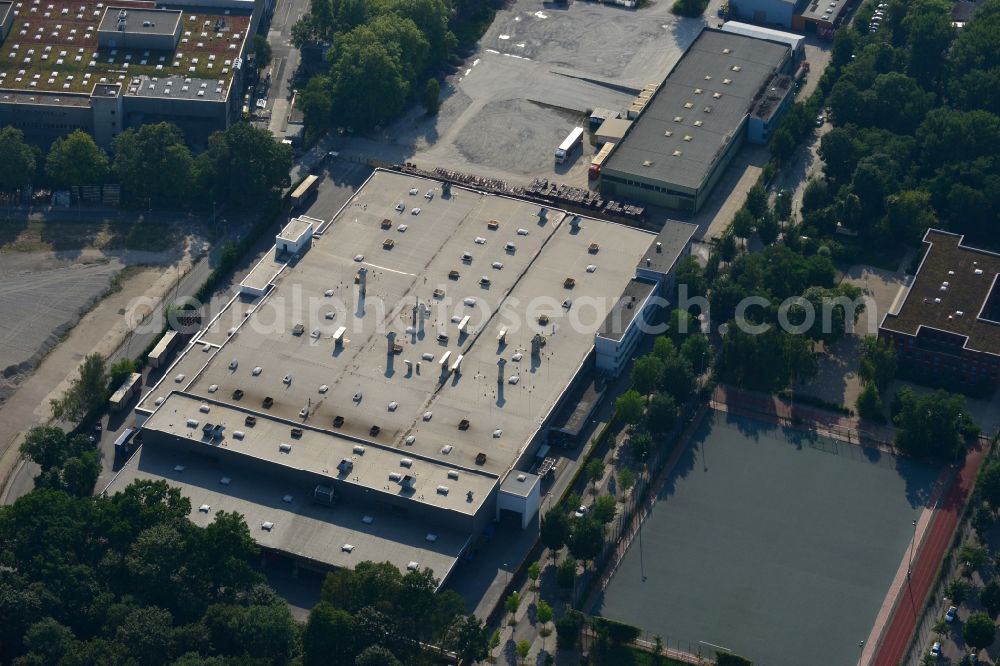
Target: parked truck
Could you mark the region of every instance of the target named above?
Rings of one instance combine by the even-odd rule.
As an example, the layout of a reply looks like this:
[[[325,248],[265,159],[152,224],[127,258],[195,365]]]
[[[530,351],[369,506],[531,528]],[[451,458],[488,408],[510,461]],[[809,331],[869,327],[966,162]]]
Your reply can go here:
[[[119,411],[125,408],[133,399],[139,395],[141,387],[142,374],[134,372],[130,374],[123,384],[115,391],[109,401],[109,406],[112,411]]]
[[[603,163],[606,161],[615,145],[613,142],[606,142],[593,159],[589,168],[588,175],[590,179],[597,179],[600,173]]]
[[[584,132],[584,127],[575,127],[569,134],[555,151],[555,160],[556,164],[563,164],[575,149],[582,146],[582,139]]]
[[[178,339],[178,333],[174,330],[169,330],[164,335],[150,353],[147,360],[151,368],[158,368],[165,364],[176,346]]]

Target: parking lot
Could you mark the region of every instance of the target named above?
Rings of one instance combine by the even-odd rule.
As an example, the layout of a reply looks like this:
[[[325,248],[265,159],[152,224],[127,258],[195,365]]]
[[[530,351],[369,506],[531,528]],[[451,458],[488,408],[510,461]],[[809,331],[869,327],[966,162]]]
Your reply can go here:
[[[939,471],[923,464],[806,433],[717,412],[708,415],[679,460],[642,529],[641,538],[634,541],[592,612],[634,625],[692,652],[709,653],[721,646],[767,666],[797,666],[801,664],[855,664],[860,656],[859,642],[867,639],[892,581],[905,559],[914,531],[912,525],[931,496]]]
[[[625,111],[629,101],[647,83],[661,81],[704,25],[703,19],[679,19],[670,13],[670,3],[662,0],[638,11],[594,3],[572,2],[562,7],[530,0],[519,0],[500,12],[477,49],[443,85],[442,106],[437,116],[429,118],[417,107],[378,136],[349,139],[340,149],[342,153],[393,162],[410,161],[427,168],[438,167],[525,183],[537,176],[586,187],[588,164],[596,149],[587,141],[568,164],[554,165],[553,152],[574,126],[584,123],[586,111],[599,107]]]

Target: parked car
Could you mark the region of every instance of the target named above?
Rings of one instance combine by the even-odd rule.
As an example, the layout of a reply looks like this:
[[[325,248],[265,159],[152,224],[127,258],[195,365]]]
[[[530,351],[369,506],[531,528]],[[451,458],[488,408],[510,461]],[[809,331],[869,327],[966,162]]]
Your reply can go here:
[[[954,606],[950,606],[947,611],[944,618],[946,622],[951,623],[955,621],[957,616],[957,608]]]
[[[578,509],[574,513],[574,518],[583,518],[588,512],[590,508],[585,505],[580,505]]]
[[[939,658],[941,655],[941,641],[935,641],[932,646],[929,653],[932,657]]]

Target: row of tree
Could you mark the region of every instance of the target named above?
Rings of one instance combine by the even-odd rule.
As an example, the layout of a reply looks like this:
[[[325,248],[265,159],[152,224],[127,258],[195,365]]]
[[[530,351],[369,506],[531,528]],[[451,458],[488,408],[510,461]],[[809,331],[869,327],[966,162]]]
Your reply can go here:
[[[214,204],[241,209],[257,209],[288,184],[293,155],[288,147],[275,141],[268,131],[243,123],[234,124],[229,129],[211,134],[206,150],[195,156],[187,146],[179,127],[169,123],[160,123],[127,130],[115,137],[111,157],[98,147],[90,135],[79,130],[56,140],[44,156],[38,148],[25,143],[23,133],[15,127],[0,128],[0,152],[6,157],[0,165],[0,191],[11,191],[31,185],[43,185],[55,188],[113,183],[121,184],[123,202],[133,206],[164,209],[193,208],[206,210]]]

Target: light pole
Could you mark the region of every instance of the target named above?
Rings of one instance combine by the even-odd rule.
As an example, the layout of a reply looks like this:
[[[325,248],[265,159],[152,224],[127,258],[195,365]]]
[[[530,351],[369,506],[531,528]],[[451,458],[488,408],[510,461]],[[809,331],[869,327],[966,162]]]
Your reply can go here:
[[[911,577],[913,556],[914,541],[915,543],[917,521],[915,518],[912,523],[914,530],[913,535],[911,539],[909,559],[909,563],[907,571],[907,575],[908,583]]]

